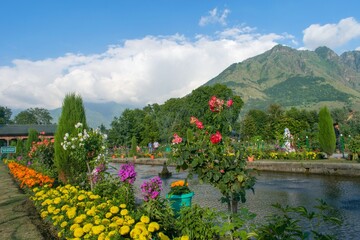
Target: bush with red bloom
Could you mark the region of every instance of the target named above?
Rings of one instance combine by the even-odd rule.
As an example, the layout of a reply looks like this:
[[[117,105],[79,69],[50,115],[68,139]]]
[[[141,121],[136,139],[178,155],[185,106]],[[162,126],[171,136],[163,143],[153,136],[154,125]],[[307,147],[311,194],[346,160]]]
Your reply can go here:
[[[237,203],[240,201],[244,202],[246,198],[245,190],[252,189],[255,183],[255,179],[246,167],[246,161],[243,155],[239,144],[231,138],[232,125],[237,121],[240,110],[241,99],[237,98],[227,100],[225,108],[224,106],[225,100],[212,96],[208,103],[210,112],[203,115],[205,121],[201,121],[193,115],[190,119],[190,127],[182,139],[178,134],[174,134],[173,144],[173,149],[171,157],[171,161],[176,164],[177,170],[188,170],[190,175],[197,174],[199,179],[216,187],[220,190],[223,195],[223,199],[230,205],[233,212],[237,212]]]

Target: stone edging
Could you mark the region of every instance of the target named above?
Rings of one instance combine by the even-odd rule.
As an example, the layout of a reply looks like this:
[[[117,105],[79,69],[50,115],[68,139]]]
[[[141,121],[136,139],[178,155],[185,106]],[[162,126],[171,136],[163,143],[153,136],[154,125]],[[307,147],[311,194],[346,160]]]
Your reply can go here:
[[[263,171],[288,172],[310,174],[336,175],[343,176],[349,176],[360,177],[360,163],[329,162],[313,161],[309,160],[309,162],[278,161],[262,160],[257,160],[253,162],[248,162],[248,167],[256,170]],[[112,159],[112,162],[119,163],[123,163],[132,162],[136,164],[151,165],[162,165],[168,160],[164,158],[152,159],[145,158],[141,158],[134,160],[129,158],[127,159]],[[171,163],[169,166],[173,166]]]

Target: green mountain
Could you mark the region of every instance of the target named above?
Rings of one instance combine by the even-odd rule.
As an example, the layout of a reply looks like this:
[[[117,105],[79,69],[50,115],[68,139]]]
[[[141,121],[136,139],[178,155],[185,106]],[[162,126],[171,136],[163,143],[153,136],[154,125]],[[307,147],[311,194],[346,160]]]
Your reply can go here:
[[[340,107],[345,107],[355,109],[360,109],[360,51],[356,51],[346,52],[339,56],[333,51],[326,47],[319,47],[315,51],[301,50],[297,50],[287,47],[281,45],[277,45],[269,51],[239,63],[235,63],[231,65],[217,76],[204,85],[211,85],[216,83],[220,83],[228,86],[241,96],[245,103],[244,111],[255,108],[264,110],[271,104],[277,103],[286,108],[291,107],[317,109],[326,104],[329,108]]]

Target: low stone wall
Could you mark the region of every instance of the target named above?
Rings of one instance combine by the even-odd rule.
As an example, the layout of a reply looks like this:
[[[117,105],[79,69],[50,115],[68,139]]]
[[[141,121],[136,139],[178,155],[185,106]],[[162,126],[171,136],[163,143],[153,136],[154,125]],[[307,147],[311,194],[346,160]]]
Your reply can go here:
[[[289,162],[267,161],[255,161],[248,163],[248,167],[261,171],[289,172],[311,174],[337,175],[342,176],[360,176],[360,163],[345,163],[313,162]]]
[[[304,162],[282,161],[258,160],[253,162],[248,162],[248,167],[260,171],[288,172],[310,174],[334,175],[345,176],[353,176],[360,177],[360,164],[353,162],[338,162],[340,163],[321,161],[312,161]],[[164,158],[152,159],[145,158],[141,158],[134,160],[131,158],[123,159],[112,159],[113,162],[120,163],[125,163],[132,162],[136,164],[155,165],[162,165],[168,160]],[[173,164],[169,164],[170,166]]]

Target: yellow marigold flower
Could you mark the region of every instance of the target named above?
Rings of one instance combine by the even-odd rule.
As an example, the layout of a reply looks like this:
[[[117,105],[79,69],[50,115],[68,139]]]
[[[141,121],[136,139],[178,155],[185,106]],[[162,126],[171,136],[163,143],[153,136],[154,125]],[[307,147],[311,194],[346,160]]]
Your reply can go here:
[[[139,228],[135,228],[131,230],[130,234],[131,238],[137,239],[136,238],[141,234],[141,230]]]
[[[149,223],[150,222],[150,218],[148,216],[144,216],[144,214],[140,219],[141,222],[145,223]]]
[[[77,205],[79,207],[84,208],[85,206],[85,202],[78,202]]]
[[[113,222],[109,224],[109,228],[116,228],[119,226],[115,223],[117,222]]]
[[[114,222],[115,222],[121,217],[115,216],[114,216],[111,220]]]
[[[60,225],[61,229],[62,228],[66,227],[68,223],[65,221],[63,221]]]
[[[113,214],[115,214],[119,212],[119,207],[115,206],[113,206],[110,208],[110,212]]]
[[[161,231],[158,235],[160,238],[160,240],[170,240],[170,238],[163,233]]]
[[[120,204],[120,208],[125,209],[126,208],[126,204]]]
[[[60,197],[56,197],[53,201],[54,204],[57,204],[61,202],[61,198]]]
[[[128,226],[123,226],[121,227],[120,228],[119,232],[121,235],[125,235],[129,233],[130,229],[130,227]]]
[[[38,189],[40,188],[36,187],[34,189],[33,187],[33,192],[36,192],[40,190]]]
[[[60,210],[61,209],[56,208],[53,212],[54,216],[55,215],[59,214]]]
[[[75,216],[74,222],[77,223],[82,223],[84,219],[80,216],[76,217]]]
[[[71,232],[72,231],[75,229],[80,227],[80,225],[78,224],[73,224],[70,228]]]
[[[105,240],[105,235],[106,237],[105,233],[102,233],[98,236],[98,240]]]
[[[100,196],[99,195],[95,195],[93,194],[88,197],[93,200],[100,198]]]
[[[127,222],[128,225],[131,225],[135,223],[135,220],[133,219],[129,219]]]
[[[97,235],[104,231],[105,229],[106,228],[102,225],[98,225],[100,226],[93,226],[91,229],[93,233],[93,234]]]
[[[124,216],[128,214],[128,210],[126,209],[122,209],[120,213],[123,217]]]
[[[96,214],[95,209],[91,209],[87,211],[86,214],[90,216],[95,216]]]
[[[151,222],[149,225],[149,229],[151,227],[152,228],[156,231],[160,229],[160,225],[156,222]],[[149,231],[151,232],[150,229]]]
[[[94,223],[97,225],[99,225],[101,223],[101,219],[95,219]]]
[[[106,219],[107,218],[111,218],[112,217],[112,213],[110,212],[109,212],[105,214]]]
[[[74,218],[76,215],[76,207],[72,207],[68,209],[66,213],[67,217],[70,219]]]
[[[108,233],[108,237],[111,237],[115,235],[116,233],[117,232],[113,230]]]
[[[102,219],[101,223],[104,225],[108,225],[110,222],[110,220],[108,219]]]
[[[189,240],[189,236],[182,236],[180,240]]]
[[[70,207],[67,205],[65,205],[61,207],[61,211],[65,211]]]
[[[92,229],[93,225],[90,223],[88,223],[83,226],[83,231],[86,233],[90,231]]]
[[[42,211],[41,213],[41,217],[44,218],[48,215],[48,212],[46,211]]]
[[[57,235],[60,239],[62,236],[63,232],[61,231],[57,233]]]
[[[47,207],[47,209],[49,213],[53,213],[56,208],[54,206],[50,205]]]
[[[84,232],[82,228],[80,227],[79,227],[75,229],[74,232],[74,237],[75,237],[79,238],[83,236]]]
[[[116,224],[120,226],[123,225],[124,221],[124,219],[122,218],[120,218],[116,220]]]

